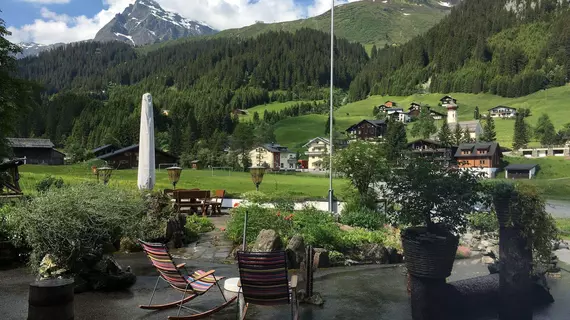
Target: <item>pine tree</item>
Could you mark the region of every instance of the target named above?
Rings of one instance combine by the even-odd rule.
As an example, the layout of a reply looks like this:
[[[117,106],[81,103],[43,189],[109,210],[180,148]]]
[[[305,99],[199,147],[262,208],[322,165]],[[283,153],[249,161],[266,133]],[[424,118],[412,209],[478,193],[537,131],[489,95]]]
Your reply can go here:
[[[378,55],[378,50],[376,46],[377,45],[373,45],[372,49],[371,50],[371,59],[375,59]]]
[[[479,108],[477,105],[474,111],[474,118],[475,120],[479,120],[480,118],[480,113]]]
[[[535,136],[541,143],[544,146],[552,145],[556,143],[557,139],[556,132],[554,126],[551,121],[548,115],[544,112],[538,120],[537,125],[535,129]]]
[[[426,107],[421,108],[419,117],[413,125],[411,133],[414,137],[419,137],[425,139],[429,138],[433,134],[437,132],[437,127],[435,126],[435,122],[433,118],[430,113],[429,109]]]
[[[406,148],[407,144],[407,140],[406,129],[404,124],[398,121],[389,121],[388,126],[384,147],[386,152],[386,158],[391,161],[395,160],[399,157],[402,150]]]
[[[516,117],[514,129],[513,148],[517,150],[527,145],[529,141],[528,127],[524,119],[524,114],[520,113]]]
[[[462,143],[467,143],[472,142],[471,134],[470,133],[467,127],[463,130],[463,134]]]
[[[253,115],[253,122],[256,124],[260,122],[260,117],[258,112],[256,110]]]
[[[456,125],[453,132],[452,139],[453,144],[456,146],[461,145],[459,144],[463,143],[464,136],[464,132],[459,123],[456,123]]]
[[[324,134],[327,135],[331,134],[330,133],[330,116],[328,116],[327,119],[326,123],[325,128]],[[333,116],[333,128],[336,123],[336,120]]]
[[[182,152],[182,136],[181,123],[180,119],[176,116],[173,119],[172,124],[169,129],[169,137],[170,139],[168,144],[169,146],[169,152],[177,156],[181,154]]]
[[[481,141],[490,142],[496,141],[496,133],[494,119],[490,116],[490,112],[485,119],[485,124],[483,129],[483,133],[480,139]]]
[[[451,131],[447,122],[443,121],[439,132],[438,133],[438,139],[443,145],[447,147],[452,145],[452,136]]]

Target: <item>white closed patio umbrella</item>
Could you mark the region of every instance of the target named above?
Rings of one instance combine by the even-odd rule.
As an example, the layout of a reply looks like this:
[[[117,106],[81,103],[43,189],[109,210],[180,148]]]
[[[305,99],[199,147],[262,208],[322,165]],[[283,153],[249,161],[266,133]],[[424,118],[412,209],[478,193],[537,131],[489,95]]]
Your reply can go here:
[[[138,188],[141,190],[152,190],[155,184],[155,150],[154,129],[153,110],[152,97],[150,93],[145,93],[142,98],[141,115],[140,127],[139,148],[138,181]]]

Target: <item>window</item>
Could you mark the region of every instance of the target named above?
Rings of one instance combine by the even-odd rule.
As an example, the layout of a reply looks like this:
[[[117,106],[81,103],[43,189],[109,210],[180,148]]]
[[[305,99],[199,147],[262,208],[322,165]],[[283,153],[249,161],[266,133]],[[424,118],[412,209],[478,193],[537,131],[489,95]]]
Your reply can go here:
[[[487,154],[487,150],[485,149],[478,149],[477,152],[477,154]]]
[[[480,160],[480,165],[486,165],[486,160]]]
[[[280,165],[281,168],[284,168],[284,164],[282,162]]]
[[[467,155],[471,154],[471,151],[469,150],[461,150],[461,154],[463,155]]]

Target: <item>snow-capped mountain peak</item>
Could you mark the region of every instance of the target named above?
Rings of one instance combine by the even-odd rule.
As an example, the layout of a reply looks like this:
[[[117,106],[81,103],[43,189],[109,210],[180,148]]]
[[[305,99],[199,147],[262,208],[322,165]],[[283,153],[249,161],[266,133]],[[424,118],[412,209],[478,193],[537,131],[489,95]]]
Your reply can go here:
[[[120,41],[128,43],[132,45],[142,45],[190,36],[195,36],[215,33],[216,31],[207,25],[202,23],[184,18],[176,13],[164,10],[158,3],[152,0],[138,0],[133,4],[129,5],[121,14],[117,14],[113,19],[98,32],[94,40],[97,41]]]
[[[30,56],[36,56],[40,54],[41,52],[53,49],[64,45],[64,43],[57,43],[48,45],[35,43],[33,42],[22,42],[17,44],[22,50],[22,52],[15,55],[17,59],[21,59]]]

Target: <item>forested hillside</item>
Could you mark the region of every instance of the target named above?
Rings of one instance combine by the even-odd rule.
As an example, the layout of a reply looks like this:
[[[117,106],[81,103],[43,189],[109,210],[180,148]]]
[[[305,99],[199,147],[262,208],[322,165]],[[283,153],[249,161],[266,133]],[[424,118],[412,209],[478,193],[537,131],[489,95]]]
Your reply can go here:
[[[216,152],[221,152],[230,142],[229,137],[239,120],[231,115],[232,111],[275,101],[308,100],[328,100],[326,87],[329,83],[330,40],[328,34],[304,28],[296,33],[271,32],[250,40],[226,39],[212,39],[166,47],[148,54],[139,54],[126,44],[116,43],[79,43],[43,53],[38,58],[28,58],[18,61],[20,73],[24,78],[37,81],[47,89],[43,103],[32,111],[30,116],[22,116],[18,126],[18,136],[50,137],[57,145],[72,149],[92,148],[108,143],[126,146],[137,142],[140,102],[143,93],[151,92],[154,98],[157,133],[157,145],[175,154],[190,153],[195,157],[199,150],[210,149],[209,157],[216,158]],[[340,39],[336,42],[335,85],[340,89],[347,90],[351,82],[369,59],[362,45]],[[248,132],[259,143],[274,140],[270,125],[261,124]]]
[[[469,0],[461,3],[439,23],[425,34],[415,38],[403,46],[386,48],[380,51],[351,85],[350,96],[352,100],[364,99],[369,94],[380,94],[407,95],[424,92],[465,92],[472,93],[487,92],[508,97],[518,97],[546,88],[565,84],[570,74],[570,14],[568,1],[546,0],[539,1],[523,0]]]

